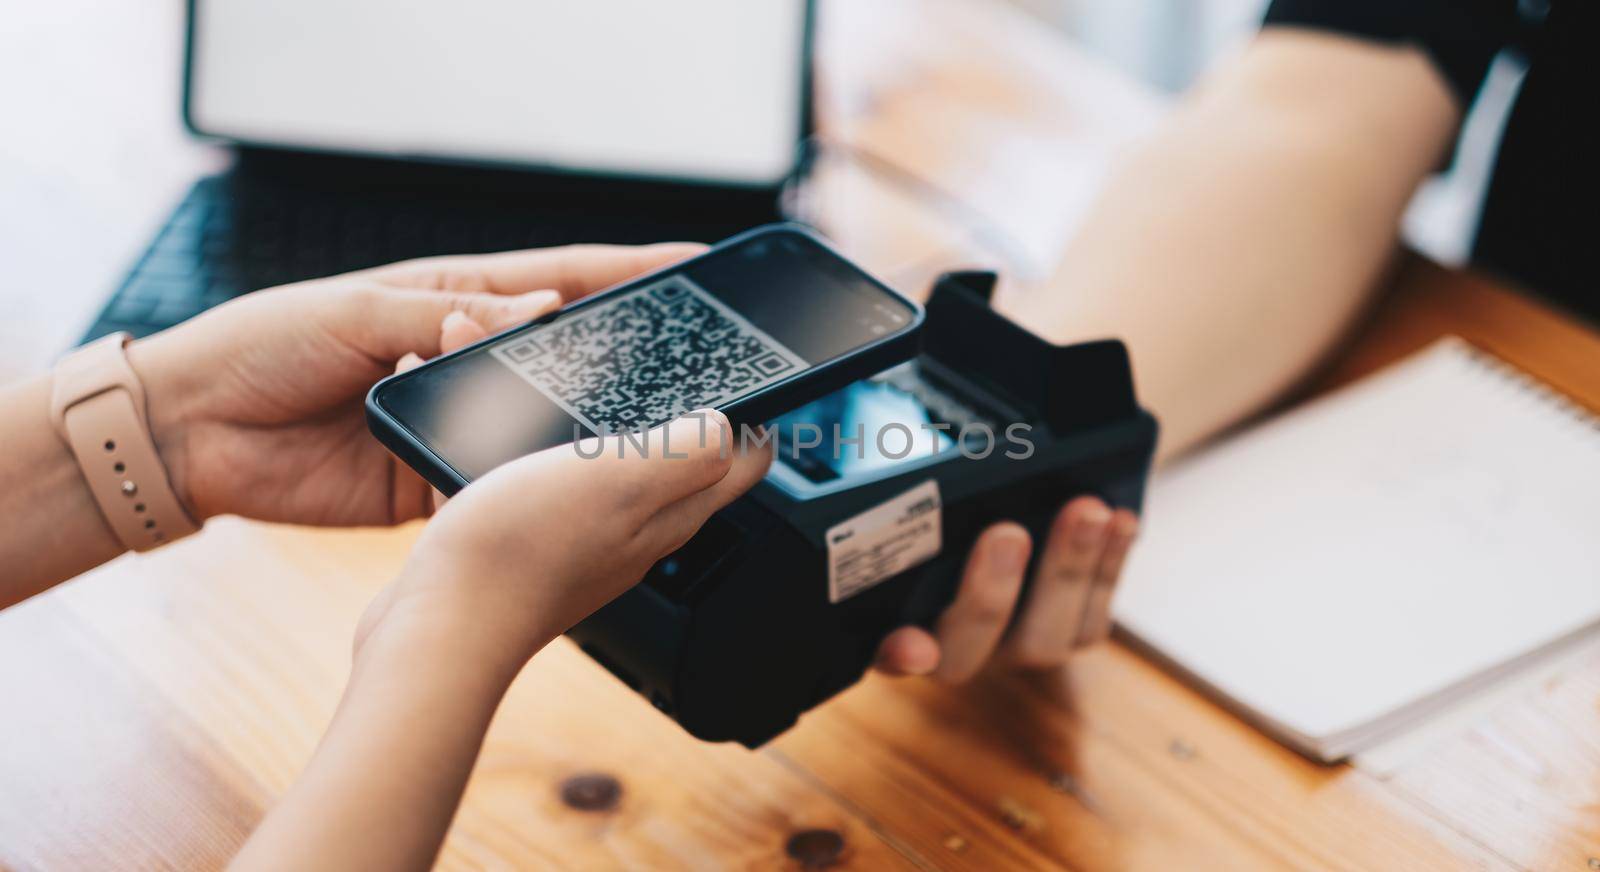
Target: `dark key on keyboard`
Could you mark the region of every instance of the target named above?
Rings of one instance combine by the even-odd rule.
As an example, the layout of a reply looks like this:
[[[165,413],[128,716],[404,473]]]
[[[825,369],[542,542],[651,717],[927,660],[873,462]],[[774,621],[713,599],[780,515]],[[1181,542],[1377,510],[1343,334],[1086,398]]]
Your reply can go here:
[[[573,238],[572,229],[559,227],[545,215],[478,204],[428,205],[409,199],[281,191],[250,185],[229,176],[197,182],[101,313],[89,338],[122,329],[144,336],[253,290],[434,254],[494,251],[562,242]]]
[[[481,200],[434,201],[395,191],[338,193],[273,186],[232,174],[201,180],[191,190],[103,310],[86,339],[123,329],[140,336],[155,332],[250,291],[424,256],[498,251],[579,242],[643,243],[668,238],[716,238],[740,228],[630,220],[623,216]]]

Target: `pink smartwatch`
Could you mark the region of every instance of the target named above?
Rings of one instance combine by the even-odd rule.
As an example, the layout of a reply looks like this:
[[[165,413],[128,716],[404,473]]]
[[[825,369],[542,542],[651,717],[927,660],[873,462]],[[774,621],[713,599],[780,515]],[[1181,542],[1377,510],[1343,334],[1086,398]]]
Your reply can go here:
[[[117,333],[96,341],[64,357],[55,367],[51,411],[54,426],[75,456],[85,481],[112,531],[125,547],[142,553],[195,532],[200,528],[178,500],[150,433],[142,384],[127,360],[125,346],[132,338],[126,333]]]

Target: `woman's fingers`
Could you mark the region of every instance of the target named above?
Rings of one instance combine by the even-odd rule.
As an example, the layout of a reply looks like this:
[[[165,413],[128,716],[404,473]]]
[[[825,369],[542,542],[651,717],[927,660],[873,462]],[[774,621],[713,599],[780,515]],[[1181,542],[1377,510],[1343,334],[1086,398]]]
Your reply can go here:
[[[554,451],[572,451],[578,456],[558,458],[566,473],[582,481],[585,492],[599,498],[598,509],[621,524],[623,516],[631,517],[634,528],[629,541],[653,561],[679,547],[695,533],[711,514],[736,499],[764,476],[772,459],[771,441],[745,451],[723,413],[704,408],[644,433],[632,432],[588,439]]]
[[[770,443],[761,447],[742,450],[735,444],[732,466],[723,478],[706,488],[664,508],[646,523],[640,535],[662,556],[676,549],[693,536],[713,513],[732,502],[760,481],[769,468],[773,454]]]
[[[512,296],[431,291],[426,289],[392,287],[381,284],[361,284],[349,289],[333,304],[332,317],[326,320],[326,328],[334,336],[376,361],[397,361],[409,351],[428,358],[440,352],[445,338],[440,325],[451,312],[460,312],[488,334],[538,318],[563,305],[559,293],[547,290]]]
[[[1127,557],[1138,531],[1138,517],[1128,509],[1117,509],[1108,526],[1103,548],[1091,587],[1083,621],[1078,633],[1077,644],[1083,646],[1106,640],[1110,637],[1112,622],[1110,610],[1112,597]]]
[[[465,313],[460,311],[452,311],[445,316],[441,326],[440,353],[449,353],[472,344],[486,337],[490,333],[487,329]]]
[[[391,285],[449,291],[516,295],[542,289],[555,289],[568,301],[639,275],[702,253],[707,247],[698,243],[673,242],[642,246],[578,245],[491,254],[433,257],[392,264],[359,273]]]
[[[343,339],[374,359],[393,361],[410,350],[427,356],[437,352],[438,324],[449,311],[462,311],[489,334],[538,317],[575,298],[701,253],[706,247],[696,243],[665,243],[647,246],[586,245],[495,254],[431,258],[388,265],[346,276],[349,285],[330,327]]]
[[[617,511],[631,512],[641,527],[664,508],[711,487],[728,475],[734,464],[735,452],[732,429],[724,415],[716,410],[702,408],[645,432],[630,431],[582,440],[573,445],[549,450],[576,453],[574,470],[581,473],[595,495]]]
[[[906,626],[898,629],[889,634],[880,645],[874,667],[880,671],[894,676],[929,675],[937,669],[941,658],[941,649],[937,640],[922,627]]]
[[[1047,667],[1061,664],[1077,643],[1105,543],[1107,528],[1112,519],[1112,511],[1099,498],[1079,497],[1069,502],[1057,516],[1035,572],[1022,614],[1007,644],[1008,653],[1017,664],[1029,667]]]
[[[980,535],[971,552],[955,600],[939,618],[936,633],[941,655],[933,674],[944,682],[957,683],[970,679],[995,650],[1011,617],[1031,550],[1030,534],[1019,524],[1007,521],[993,525]]]

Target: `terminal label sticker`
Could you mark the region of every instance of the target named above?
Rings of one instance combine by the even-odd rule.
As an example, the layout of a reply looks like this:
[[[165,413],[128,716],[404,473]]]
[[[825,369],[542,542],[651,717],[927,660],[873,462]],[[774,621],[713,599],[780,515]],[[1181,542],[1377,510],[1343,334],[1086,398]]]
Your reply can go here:
[[[831,603],[838,603],[864,591],[895,575],[929,560],[940,552],[942,540],[942,504],[937,482],[931,479],[894,498],[829,528],[826,533],[829,569],[829,595]]]

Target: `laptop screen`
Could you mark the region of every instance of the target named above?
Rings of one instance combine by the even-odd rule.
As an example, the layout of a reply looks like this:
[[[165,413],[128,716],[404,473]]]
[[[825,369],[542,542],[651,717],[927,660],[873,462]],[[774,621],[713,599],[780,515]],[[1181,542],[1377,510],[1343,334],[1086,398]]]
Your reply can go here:
[[[797,162],[805,92],[807,0],[314,0],[193,0],[186,114],[195,131],[250,144],[394,156],[507,163],[541,168],[745,186],[774,186]]]

